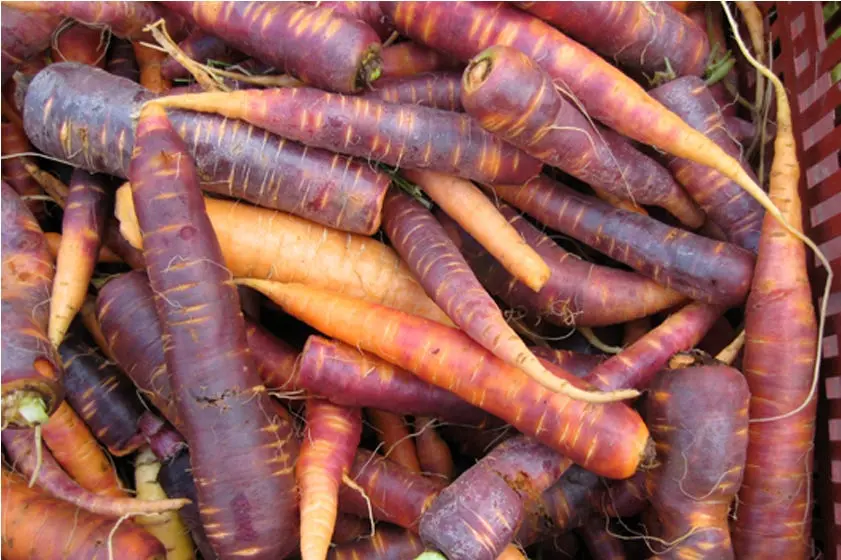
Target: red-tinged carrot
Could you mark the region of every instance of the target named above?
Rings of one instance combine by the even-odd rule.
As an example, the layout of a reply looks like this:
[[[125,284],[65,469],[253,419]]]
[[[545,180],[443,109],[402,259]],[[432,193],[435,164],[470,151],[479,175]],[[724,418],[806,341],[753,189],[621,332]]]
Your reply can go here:
[[[163,52],[157,49],[145,45],[140,42],[134,42],[133,46],[135,57],[139,70],[139,82],[141,86],[154,93],[163,93],[167,91],[171,88],[172,84],[169,80],[163,77],[161,70],[161,66],[167,55]]]
[[[292,552],[297,544],[296,488],[290,463],[297,457],[297,442],[287,430],[285,439],[270,415],[273,405],[259,377],[247,347],[244,322],[230,273],[223,265],[223,257],[204,206],[195,166],[183,141],[173,129],[162,108],[146,104],[140,114],[130,171],[131,187],[143,239],[143,252],[157,311],[164,334],[164,355],[177,410],[183,420],[198,494],[200,514],[213,548],[222,557],[244,555],[254,558],[276,558]],[[225,442],[226,455],[220,455],[220,442]]]
[[[536,293],[512,277],[481,245],[443,213],[438,213],[437,217],[475,273],[490,293],[498,297],[511,308],[521,309],[560,326],[604,326],[646,316],[671,307],[686,299],[682,294],[665,288],[637,273],[589,263],[565,251],[508,205],[500,203],[499,210],[516,231],[548,264],[552,272],[549,280],[542,290]]]
[[[391,181],[388,175],[373,168],[369,164],[322,150],[304,147],[253,127],[207,115],[172,113],[169,117],[187,143],[201,171],[200,178],[204,190],[285,211],[337,229],[369,235],[379,228],[383,196]],[[28,117],[24,118],[27,134],[42,152],[68,161],[91,172],[102,172],[126,178],[135,136],[132,115],[138,112],[141,104],[154,96],[137,85],[93,68],[67,63],[52,65],[35,78],[27,96]]]
[[[452,454],[448,445],[437,432],[435,419],[431,417],[420,417],[415,417],[415,425],[416,435],[415,440],[419,462],[422,472],[428,476],[439,477],[448,482],[454,478],[455,470]]]
[[[59,357],[47,338],[46,333],[49,311],[48,307],[54,269],[44,235],[32,214],[12,188],[2,181],[2,315],[2,418],[2,427],[32,427],[45,423],[63,400],[64,394],[62,383],[63,373]]]
[[[591,507],[600,512],[607,517],[632,517],[642,512],[649,503],[649,496],[645,485],[648,475],[646,471],[640,470],[631,478],[618,481],[611,481],[609,485],[601,480],[601,490],[590,494]]]
[[[391,36],[394,31],[388,20],[382,12],[377,2],[357,1],[323,1],[316,4],[324,8],[332,8],[335,12],[364,22],[370,26],[384,42]]]
[[[59,346],[73,319],[83,304],[96,263],[96,259],[100,249],[110,207],[110,198],[107,192],[104,177],[97,177],[77,168],[71,177],[69,194],[65,204],[62,222],[62,243],[59,248],[56,262],[55,275],[51,293],[48,338],[55,347]]]
[[[682,158],[670,158],[669,167],[676,178],[716,225],[722,228],[730,242],[756,253],[758,248],[759,237],[764,211],[760,204],[732,181],[711,169]],[[740,158],[741,147],[736,144],[727,131],[716,102],[702,80],[696,77],[682,77],[648,92],[652,97],[662,103],[689,124],[712,140],[734,158]],[[745,164],[746,171],[752,174],[750,168]]]
[[[402,466],[410,472],[420,474],[421,469],[415,444],[405,419],[402,415],[375,409],[366,409],[366,416],[374,429],[380,442],[380,448],[383,456]]]
[[[337,231],[291,215],[234,202],[205,198],[205,207],[222,250],[225,265],[234,275],[310,284],[385,305],[447,324],[451,324],[445,313],[428,297],[395,251],[382,243],[364,236]],[[122,233],[137,247],[141,247],[141,236],[129,188],[123,187],[117,191],[116,214],[120,221]]]
[[[96,264],[114,264],[123,262],[119,255],[118,255],[106,246],[101,246],[96,259]],[[63,238],[62,234],[55,232],[45,232],[45,236],[50,253],[54,259],[56,258]]]
[[[178,48],[189,58],[203,64],[207,64],[211,60],[222,62],[238,62],[244,59],[244,55],[235,51],[222,39],[199,29],[194,31],[178,44]],[[191,73],[174,58],[168,57],[161,64],[161,74],[163,78],[170,80],[189,77]]]
[[[363,22],[339,13],[332,9],[294,2],[284,3],[260,2],[161,2],[169,9],[193,20],[200,28],[221,38],[233,47],[307,83],[317,87],[345,93],[356,92],[380,76],[380,39],[372,28]]]
[[[508,203],[531,215],[550,228],[570,236],[631,267],[662,285],[697,300],[724,305],[737,305],[743,302],[750,286],[755,260],[751,253],[734,245],[714,241],[686,231],[668,226],[652,218],[614,208],[596,199],[582,195],[561,184],[542,176],[520,186],[495,186],[494,191]]]
[[[622,541],[616,536],[610,532],[608,520],[597,514],[587,517],[577,531],[581,537],[591,557],[600,560],[625,560],[627,557]]]
[[[650,317],[644,317],[639,319],[633,320],[626,323],[623,328],[623,346],[628,346],[634,343],[647,334],[651,330],[652,326]]]
[[[540,170],[540,162],[485,131],[467,115],[414,105],[397,105],[378,100],[332,94],[311,88],[300,87],[268,90],[248,90],[186,94],[161,98],[156,101],[166,107],[216,114],[245,121],[275,134],[312,146],[384,163],[406,169],[426,169],[491,183],[521,182],[535,176]]]
[[[726,134],[735,142],[739,144],[743,144],[750,143],[755,137],[757,133],[757,126],[750,121],[734,116],[728,116],[724,115],[724,126],[726,130]],[[776,135],[771,123],[766,123],[768,130],[768,137]]]
[[[2,171],[2,180],[10,186],[22,197],[36,197],[45,196],[42,188],[33,178],[25,166],[26,156],[4,158],[0,164]],[[32,152],[33,148],[26,136],[22,127],[13,122],[1,122],[0,127],[0,151],[3,156]],[[45,211],[45,206],[43,200],[31,199],[24,202],[36,217],[43,216]]]
[[[247,318],[246,323],[246,333],[249,347],[252,353],[258,373],[267,388],[275,388],[283,390],[295,390],[295,375],[299,354],[297,350],[282,340],[273,335],[260,325]]]
[[[40,12],[29,13],[20,11],[18,6],[13,7],[4,3],[0,9],[0,18],[2,29],[2,49],[0,75],[3,86],[10,79],[17,68],[22,62],[49,47],[54,30],[61,24],[61,18],[51,14]]]
[[[628,141],[613,131],[594,123],[582,114],[572,101],[567,100],[557,89],[550,76],[525,54],[511,47],[498,45],[483,51],[473,58],[463,74],[461,100],[466,110],[488,131],[498,134],[527,153],[591,185],[600,192],[641,205],[662,206],[692,230],[703,225],[704,215],[666,169],[636,148]]]
[[[104,560],[110,557],[128,560],[164,560],[166,556],[164,546],[150,534],[129,521],[116,526],[113,519],[78,510],[76,506],[50,496],[36,489],[29,488],[21,477],[3,468],[1,476],[4,501],[2,521],[3,557],[8,560],[29,560],[33,558],[83,558],[93,560]]]
[[[110,51],[106,68],[108,72],[117,76],[128,79],[134,82],[139,82],[139,73],[132,43],[128,40],[117,38],[112,38]]]
[[[458,70],[462,65],[456,60],[441,53],[410,41],[406,41],[383,48],[382,53],[382,79],[401,78],[432,72],[451,70]]]
[[[709,52],[709,46],[705,31],[684,15],[665,3],[646,4],[611,1],[583,4],[564,3],[518,2],[517,6],[528,11],[601,54],[629,68],[644,72],[653,77],[655,73],[670,70],[679,76],[688,75],[700,76],[704,72]]]
[[[439,417],[456,424],[483,425],[489,420],[487,414],[446,390],[423,381],[406,371],[382,359],[340,342],[313,335],[308,338],[296,366],[294,385],[341,405],[354,407],[375,408],[401,414]]]
[[[741,485],[748,444],[748,409],[750,396],[745,379],[738,370],[718,365],[662,371],[653,382],[651,395],[646,404],[646,417],[651,426],[657,450],[657,466],[650,471],[646,484],[654,508],[662,523],[653,548],[658,558],[734,558],[729,529],[729,509]],[[739,504],[739,519],[745,505]]]
[[[419,537],[410,531],[398,528],[386,526],[378,526],[374,535],[368,538],[364,538],[356,542],[342,545],[332,548],[326,558],[330,560],[356,560],[360,559],[373,560],[405,560],[414,559],[424,551],[424,546]]]
[[[339,491],[343,478],[347,477],[359,444],[362,428],[361,413],[359,409],[338,406],[321,399],[309,398],[306,405],[306,429],[296,467],[296,477],[300,491],[301,533],[300,547],[302,560],[323,560],[327,555],[336,521]]]
[[[535,356],[556,365],[578,377],[583,377],[606,359],[603,355],[588,354],[567,350],[559,350],[546,347],[532,347],[531,349]]]
[[[379,99],[390,103],[401,104],[420,105],[449,111],[464,112],[460,98],[461,84],[461,73],[454,71],[439,71],[394,78],[385,78],[380,80],[367,91],[363,93],[362,97]]]
[[[623,478],[631,475],[639,464],[646,447],[647,431],[636,413],[622,403],[614,402],[598,405],[547,390],[520,371],[499,360],[460,331],[417,316],[413,316],[385,307],[299,284],[289,284],[249,279],[238,281],[261,291],[291,314],[327,335],[372,353],[410,371],[422,379],[454,393],[467,401],[508,422],[523,433],[532,436],[578,463],[605,476]],[[600,394],[591,392],[589,385],[552,365],[558,379],[586,399],[599,399]],[[609,394],[610,399],[636,394]],[[568,428],[573,425],[578,426],[573,437]],[[376,330],[365,326],[377,324]]]
[[[332,543],[336,545],[347,544],[358,540],[370,531],[370,522],[353,514],[339,513],[337,517],[332,537]]]
[[[51,50],[51,57],[54,62],[77,62],[101,68],[105,67],[106,57],[106,50],[108,46],[107,32],[100,28],[92,27],[77,23],[69,26],[62,26],[57,30],[53,39]]]

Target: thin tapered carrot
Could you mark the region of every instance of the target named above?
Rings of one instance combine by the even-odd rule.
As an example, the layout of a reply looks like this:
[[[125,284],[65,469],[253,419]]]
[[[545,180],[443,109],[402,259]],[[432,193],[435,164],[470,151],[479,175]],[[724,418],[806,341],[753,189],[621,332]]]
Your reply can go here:
[[[85,328],[96,343],[101,352],[111,361],[115,361],[109,345],[102,331],[96,311],[96,297],[89,295],[84,302],[79,314],[81,320]]]
[[[243,276],[312,284],[450,324],[446,315],[425,293],[396,253],[382,243],[367,237],[337,231],[291,215],[244,204],[206,198],[205,205],[228,268],[234,276]],[[142,243],[129,188],[123,187],[117,191],[116,214],[120,220],[122,233],[138,248]]]
[[[402,415],[375,409],[366,409],[366,415],[373,426],[382,445],[382,455],[406,468],[410,472],[421,474],[421,469],[415,444],[404,417]]]
[[[123,262],[121,258],[109,248],[106,246],[101,246],[96,259],[96,264],[115,264]],[[53,232],[45,232],[45,236],[49,250],[54,259],[56,258],[62,241],[63,236],[61,233]]]
[[[139,42],[134,42],[133,47],[136,61],[139,68],[139,84],[154,93],[162,93],[167,91],[173,86],[169,79],[164,78],[161,71],[163,62],[167,57],[166,53],[159,50],[143,44]]]
[[[452,454],[449,447],[435,428],[436,422],[434,418],[420,416],[415,418],[416,443],[418,458],[422,471],[425,475],[440,477],[446,481],[452,481],[455,471]]]
[[[324,290],[298,284],[289,284],[242,278],[239,282],[261,291],[291,314],[327,335],[370,352],[409,370],[426,381],[444,388],[508,422],[524,433],[529,434],[586,467],[610,477],[622,478],[633,473],[641,460],[647,441],[647,430],[636,414],[624,404],[615,402],[599,405],[549,391],[520,371],[502,362],[462,332],[426,319]],[[600,393],[591,393],[587,384],[558,368],[556,372],[563,384],[574,388],[573,393],[589,399],[599,399]],[[568,428],[571,424],[579,427],[573,435]],[[619,396],[636,395],[636,390],[631,392]]]

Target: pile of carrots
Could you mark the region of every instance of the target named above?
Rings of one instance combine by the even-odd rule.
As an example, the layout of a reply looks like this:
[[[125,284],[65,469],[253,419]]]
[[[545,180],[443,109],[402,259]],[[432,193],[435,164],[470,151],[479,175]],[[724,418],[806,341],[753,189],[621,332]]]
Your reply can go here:
[[[4,559],[427,559],[620,558],[799,559],[812,555],[813,449],[823,310],[814,307],[806,260],[817,247],[802,233],[797,152],[786,89],[766,67],[768,7],[691,2],[33,2],[2,3],[2,555]]]

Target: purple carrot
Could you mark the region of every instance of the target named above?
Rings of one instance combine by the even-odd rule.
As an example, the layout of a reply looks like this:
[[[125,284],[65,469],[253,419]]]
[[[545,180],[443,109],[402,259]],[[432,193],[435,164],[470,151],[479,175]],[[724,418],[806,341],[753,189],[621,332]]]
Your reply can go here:
[[[411,41],[406,41],[383,48],[382,55],[383,79],[390,79],[403,78],[425,73],[452,70],[460,70],[464,66],[457,61],[446,55]]]
[[[454,71],[439,71],[419,74],[405,77],[381,79],[362,95],[361,97],[379,99],[390,103],[401,104],[420,105],[450,111],[463,112],[461,100],[461,73]]]
[[[2,30],[2,48],[0,76],[3,86],[11,78],[18,66],[25,60],[49,47],[54,31],[61,22],[61,17],[45,12],[25,12],[4,3],[0,8],[0,18]]]
[[[202,64],[206,64],[209,59],[226,62],[240,62],[245,56],[232,50],[224,40],[200,30],[195,30],[177,45],[186,56]],[[163,78],[170,80],[189,77],[190,72],[170,56],[161,63],[161,73]]]
[[[106,66],[107,71],[119,77],[125,78],[135,82],[139,82],[139,71],[133,47],[130,41],[124,39],[114,38],[109,53],[109,57]]]
[[[388,39],[392,34],[394,30],[387,18],[383,13],[378,2],[360,1],[324,1],[317,4],[324,8],[332,8],[335,12],[364,22],[377,32],[378,36],[384,41]]]
[[[330,560],[355,560],[363,558],[369,560],[406,560],[415,558],[424,552],[425,548],[418,536],[407,530],[382,525],[377,527],[375,534],[369,538],[364,538],[352,543],[337,546],[331,549],[326,558]]]

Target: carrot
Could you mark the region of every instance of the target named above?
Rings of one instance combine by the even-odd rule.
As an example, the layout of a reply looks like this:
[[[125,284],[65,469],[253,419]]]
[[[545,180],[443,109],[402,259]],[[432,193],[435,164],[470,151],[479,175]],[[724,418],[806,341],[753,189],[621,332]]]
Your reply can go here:
[[[257,370],[266,388],[276,388],[293,390],[298,388],[294,385],[295,372],[299,358],[299,354],[297,350],[282,340],[276,337],[251,319],[246,318],[246,332],[248,344],[254,359]]]
[[[283,210],[334,228],[369,235],[379,228],[383,196],[390,183],[389,175],[371,168],[368,164],[325,151],[301,146],[258,129],[211,116],[180,113],[172,113],[169,117],[187,143],[201,171],[202,189],[226,196],[242,199],[258,205]],[[90,172],[101,172],[126,178],[135,136],[132,115],[138,112],[141,104],[154,96],[139,86],[93,68],[66,63],[52,65],[35,78],[27,96],[25,124],[27,134],[36,146],[45,153],[68,161]]]
[[[205,210],[195,166],[185,146],[161,108],[147,104],[141,112],[129,174],[139,224],[143,233],[143,252],[166,344],[164,352],[177,411],[183,420],[198,494],[201,517],[213,547],[220,556],[245,554],[255,558],[274,558],[290,553],[295,547],[297,524],[294,475],[285,463],[297,455],[297,443],[292,437],[280,438],[282,428],[269,415],[272,405],[247,349],[244,323],[231,273],[222,266],[222,254]],[[224,441],[230,455],[220,457],[219,444]],[[226,376],[218,376],[217,371],[229,372]],[[239,460],[245,454],[249,461]]]
[[[370,538],[360,540],[354,543],[344,544],[331,549],[326,557],[330,560],[355,560],[363,558],[369,560],[397,560],[414,559],[424,551],[424,545],[416,535],[407,530],[385,526],[380,526]]]
[[[431,417],[415,417],[414,425],[417,435],[415,439],[417,450],[418,458],[422,472],[428,476],[439,477],[448,482],[454,478],[455,468],[451,452],[447,444],[438,433],[435,426],[436,420]]]
[[[403,416],[399,414],[373,409],[366,409],[368,419],[376,432],[383,451],[382,455],[399,464],[412,473],[421,474],[421,469],[414,441]]]
[[[15,190],[21,197],[34,197],[43,196],[44,192],[40,185],[34,180],[24,164],[26,156],[21,156],[1,160],[0,167],[2,171],[2,180]],[[24,132],[22,127],[12,122],[1,122],[0,127],[0,152],[5,156],[34,151]],[[45,205],[42,200],[32,199],[25,201],[26,205],[36,217],[43,217],[45,212]],[[5,9],[5,5],[1,6]]]
[[[458,70],[462,65],[457,61],[436,51],[414,42],[406,41],[382,48],[382,79],[392,79],[409,77],[431,72],[450,70]]]
[[[600,560],[623,560],[627,558],[622,541],[609,531],[608,523],[606,519],[599,515],[591,515],[586,518],[577,532],[581,537],[592,558],[596,558]]]
[[[21,63],[48,47],[54,31],[61,22],[61,18],[47,13],[28,13],[20,10],[18,6],[12,7],[4,3],[0,9],[0,18],[2,29],[2,54],[0,58],[0,77],[2,85],[6,84]]]
[[[680,293],[664,288],[636,273],[589,263],[564,250],[525,219],[514,209],[504,203],[499,205],[499,210],[517,232],[543,259],[550,267],[551,275],[546,285],[537,294],[517,281],[471,237],[448,217],[439,212],[437,217],[468,263],[490,293],[498,297],[511,308],[526,310],[551,323],[563,326],[603,326],[649,315],[679,303],[685,299]]]
[[[136,41],[133,46],[135,56],[139,69],[139,82],[141,86],[154,93],[163,93],[167,91],[171,88],[172,84],[169,80],[163,77],[161,70],[161,66],[167,55],[163,52],[151,47],[146,46]]]
[[[300,456],[296,466],[296,478],[300,489],[301,533],[300,547],[302,560],[324,559],[327,555],[336,521],[338,506],[338,495],[343,477],[347,477],[361,437],[362,425],[360,410],[334,405],[324,400],[309,398],[306,407],[306,418],[307,430],[301,446]]]
[[[536,218],[549,227],[570,236],[631,267],[662,285],[697,300],[726,305],[738,305],[744,301],[752,278],[754,258],[749,252],[730,244],[714,241],[664,224],[646,216],[613,208],[598,200],[579,194],[565,186],[543,176],[521,186],[495,186],[494,191],[507,202]]]
[[[361,97],[376,99],[397,104],[407,104],[420,105],[449,111],[464,112],[460,98],[461,84],[461,73],[453,71],[440,71],[393,78],[383,78],[373,85],[370,90],[363,93]]]
[[[107,36],[105,30],[76,23],[61,27],[56,31],[51,48],[51,57],[54,62],[77,62],[102,68],[105,66],[106,50],[108,45]]]
[[[316,87],[346,93],[358,92],[365,84],[375,81],[380,75],[380,40],[375,31],[363,22],[338,13],[331,9],[298,3],[236,2],[161,2],[169,9],[191,19],[202,29],[219,37],[235,48],[300,79]]]
[[[605,360],[605,357],[600,355],[588,354],[566,350],[560,350],[544,347],[532,347],[532,352],[539,358],[559,366],[577,377],[584,377],[593,369]]]
[[[670,69],[679,76],[690,75],[700,76],[704,72],[709,50],[706,33],[686,16],[665,3],[646,4],[617,2],[602,2],[589,5],[577,5],[560,3],[518,2],[518,6],[547,22],[603,55],[627,67],[653,75]]]
[[[19,476],[3,468],[1,476],[4,499],[2,522],[3,557],[9,560],[27,560],[33,558],[84,558],[92,560],[104,560],[110,556],[127,560],[164,560],[165,550],[162,544],[146,531],[128,522],[115,527],[114,520],[84,511],[80,511],[74,506],[35,489],[29,488]]]
[[[332,94],[311,88],[294,88],[185,94],[157,99],[162,106],[216,114],[245,121],[268,131],[311,146],[377,161],[405,169],[427,169],[486,182],[519,182],[535,176],[540,170],[539,162],[485,131],[466,115],[419,106],[397,105],[378,100]]]
[[[115,264],[123,262],[119,255],[118,255],[106,246],[99,247],[99,250],[96,259],[96,264]],[[63,236],[59,233],[55,232],[46,232],[44,235],[51,255],[54,259],[57,257]]]
[[[364,299],[449,324],[447,316],[423,291],[409,269],[392,249],[377,241],[364,236],[339,232],[290,215],[238,203],[206,198],[205,206],[216,236],[221,246],[225,264],[233,275],[306,283]],[[128,188],[120,188],[117,193],[116,214],[120,221],[122,233],[137,247],[141,245],[140,231]]]
[[[590,494],[590,505],[606,517],[631,517],[639,514],[649,504],[649,496],[645,486],[648,472],[640,470],[631,478],[619,481],[611,481],[610,485],[606,486],[602,483],[602,491]]]
[[[113,37],[106,68],[108,72],[122,78],[126,78],[134,82],[139,82],[139,71],[134,53],[133,46],[131,42],[127,40]]]
[[[2,427],[31,427],[45,423],[63,400],[62,371],[58,355],[46,336],[49,294],[53,279],[53,265],[43,233],[32,214],[12,188],[2,182],[2,322]]]
[[[393,29],[384,15],[377,2],[357,1],[325,1],[323,2],[317,2],[317,5],[324,8],[332,8],[338,14],[362,21],[369,25],[383,41],[387,40],[393,33]]]
[[[632,475],[640,460],[647,438],[647,431],[637,415],[623,403],[613,402],[599,406],[546,390],[523,373],[499,360],[460,331],[419,317],[308,286],[246,279],[238,281],[264,293],[289,313],[325,334],[373,353],[413,373],[422,379],[454,393],[465,400],[506,421],[523,433],[530,435],[573,460],[606,476],[621,478]],[[553,365],[557,377],[588,399],[598,398],[588,385]],[[580,426],[573,438],[568,425]],[[469,377],[460,376],[458,372],[470,372]],[[365,326],[371,324],[379,325],[375,330]]]
[[[96,258],[102,244],[102,238],[109,210],[109,201],[104,178],[93,176],[82,170],[76,169],[71,177],[69,194],[64,209],[62,224],[62,243],[59,248],[56,263],[55,275],[52,287],[48,336],[53,346],[59,346],[73,319],[83,304],[96,263]]]
[[[723,118],[726,133],[735,143],[742,144],[749,141],[753,141],[757,133],[757,126],[751,122],[735,116],[730,116],[724,115]],[[773,129],[769,131],[769,135],[773,135]],[[770,129],[771,123],[765,124]]]
[[[203,64],[207,64],[211,60],[223,62],[240,62],[245,56],[233,50],[224,40],[200,30],[195,30],[178,44],[178,48],[188,57]],[[161,74],[164,79],[170,80],[189,77],[191,73],[174,58],[168,57],[161,64]]]
[[[760,204],[733,182],[710,168],[679,158],[670,158],[669,167],[678,181],[682,184],[715,224],[722,228],[730,242],[756,254],[764,211]],[[726,130],[717,104],[701,78],[694,77],[682,77],[648,92],[652,97],[674,112],[689,124],[707,136],[734,158],[740,158],[741,147],[737,145]],[[744,163],[747,172],[752,174],[750,168]]]
[[[337,517],[332,537],[332,543],[336,545],[348,544],[358,540],[370,530],[370,522],[355,515],[343,513],[339,513]]]
[[[194,558],[192,541],[189,536],[186,529],[177,512],[167,512],[157,516],[140,516],[136,517],[136,523],[144,528],[165,546],[167,560],[190,560]],[[138,455],[135,461],[135,486],[137,490],[137,499],[142,500],[151,500],[166,499],[166,493],[157,481],[157,476],[162,466],[150,449],[145,448]]]
[[[692,200],[664,168],[615,132],[592,122],[558,91],[551,77],[525,54],[511,47],[497,45],[483,51],[473,58],[464,72],[462,84],[462,102],[467,112],[487,130],[499,135],[531,155],[591,185],[600,192],[637,204],[662,206],[687,226],[694,229],[703,225],[704,216]]]
[[[748,408],[750,395],[747,384],[739,371],[725,366],[714,365],[664,371],[654,380],[646,413],[657,448],[657,465],[649,474],[646,485],[651,495],[651,502],[662,524],[657,542],[661,544],[657,558],[734,558],[728,525],[729,510],[741,484],[748,443]]]

